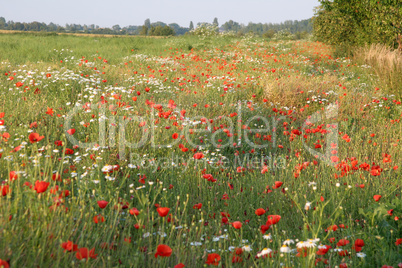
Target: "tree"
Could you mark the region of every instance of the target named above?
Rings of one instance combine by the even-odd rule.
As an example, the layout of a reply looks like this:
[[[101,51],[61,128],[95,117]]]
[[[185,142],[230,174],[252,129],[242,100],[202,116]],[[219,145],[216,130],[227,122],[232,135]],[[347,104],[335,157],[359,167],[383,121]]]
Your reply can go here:
[[[239,23],[232,21],[234,20],[230,20],[224,24],[223,24],[222,28],[223,27],[225,31],[239,31],[241,28]]]
[[[140,32],[142,28],[142,26],[136,26],[130,25],[126,27],[123,28],[126,30],[128,34],[132,34],[136,35],[140,34]]]
[[[57,25],[51,22],[50,22],[48,26],[47,27],[47,31],[52,31],[53,32],[57,31]]]
[[[149,30],[151,27],[151,23],[149,18],[144,21],[144,26],[146,26]]]
[[[112,29],[117,32],[118,32],[122,29],[121,28],[119,25],[116,25],[112,26]]]
[[[138,34],[145,36],[148,34],[148,27],[144,25],[141,27],[140,33]]]
[[[0,17],[0,29],[5,29],[7,25],[6,22],[5,18],[4,17]]]
[[[328,43],[348,47],[355,45],[360,45],[378,43],[386,44],[392,47],[396,47],[396,38],[398,34],[402,34],[402,15],[401,0],[388,0],[384,1],[370,0],[319,0],[321,5],[316,11],[313,19],[314,27],[314,34],[319,41],[324,41]]]
[[[168,36],[175,35],[174,29],[170,27],[166,25],[167,26],[161,26],[159,25],[155,27],[153,26],[151,26],[149,33],[150,36]]]
[[[267,38],[271,38],[275,35],[276,31],[274,29],[270,29],[264,33],[263,36],[263,37]]]
[[[192,21],[190,21],[189,29],[190,31],[194,29],[194,26]]]
[[[29,29],[29,30],[34,31],[39,31],[41,30],[41,26],[39,22],[33,21],[35,22],[30,23],[29,27],[28,25]]]
[[[213,25],[217,26],[218,27],[219,27],[218,18],[215,17],[213,21]]]
[[[65,32],[65,31],[64,27],[58,26],[57,27],[57,32]]]
[[[16,24],[9,24],[12,25],[12,26],[11,30],[20,30],[20,31],[24,30],[25,27],[23,26],[25,25],[19,22],[14,23]]]
[[[159,21],[153,23],[150,25],[155,27],[158,26],[162,26],[163,27],[167,25],[163,22]]]

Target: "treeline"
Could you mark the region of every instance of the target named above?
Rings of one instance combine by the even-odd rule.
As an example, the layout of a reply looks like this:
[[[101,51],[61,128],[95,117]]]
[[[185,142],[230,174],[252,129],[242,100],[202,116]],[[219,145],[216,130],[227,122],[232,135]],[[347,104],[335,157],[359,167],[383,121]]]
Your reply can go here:
[[[256,34],[267,35],[273,35],[277,32],[282,31],[287,31],[292,34],[303,32],[311,33],[313,29],[313,26],[310,18],[305,20],[288,20],[284,22],[280,23],[264,23],[266,24],[258,23],[251,23],[251,22],[247,25],[240,24],[231,20],[223,24],[221,28],[225,31],[232,31],[245,34],[246,33],[252,32]]]
[[[320,4],[313,18],[314,32],[315,37],[320,41],[339,46],[347,47],[378,43],[387,45],[394,48],[398,48],[398,35],[402,35],[402,0],[319,0]]]
[[[183,35],[195,29],[193,22],[190,22],[189,27],[182,27],[176,23],[167,24],[159,21],[151,23],[149,19],[145,20],[144,24],[139,26],[130,25],[125,27],[120,27],[120,25],[115,25],[110,28],[103,28],[93,24],[88,25],[74,24],[67,24],[64,26],[52,23],[47,24],[34,21],[29,23],[22,22],[6,21],[5,17],[0,17],[0,30],[36,31],[48,32],[71,33],[103,34],[124,35],[143,35],[158,36]],[[246,25],[231,20],[223,24],[219,27],[218,19],[216,17],[212,23],[198,23],[196,27],[208,25],[212,25],[216,26],[219,32],[233,32],[239,35],[247,34],[251,32],[258,35],[262,35],[266,37],[271,37],[276,33],[282,31],[286,31],[292,34],[302,33],[304,34],[311,33],[313,29],[311,19],[308,19],[299,21],[295,20],[293,21],[289,20],[282,23],[250,23]]]

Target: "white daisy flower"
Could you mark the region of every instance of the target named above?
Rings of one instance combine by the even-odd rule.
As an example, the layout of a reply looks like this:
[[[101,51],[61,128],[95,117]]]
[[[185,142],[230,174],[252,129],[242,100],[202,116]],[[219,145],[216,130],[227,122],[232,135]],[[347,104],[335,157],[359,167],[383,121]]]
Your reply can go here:
[[[272,235],[271,234],[267,234],[262,237],[267,240],[271,240],[272,239]]]
[[[259,258],[266,255],[270,254],[272,251],[272,250],[268,248],[264,248],[262,251],[257,254],[257,258],[258,256]]]
[[[356,256],[360,258],[362,258],[366,257],[366,254],[362,252],[358,252],[360,253],[356,253]]]
[[[302,241],[298,243],[295,245],[299,248],[309,248],[316,247],[316,244],[312,241]]]
[[[285,253],[290,253],[292,251],[291,248],[286,245],[282,245],[281,249],[280,247],[280,252]]]
[[[250,245],[246,245],[242,247],[243,250],[247,252],[253,251],[252,250],[252,249]]]
[[[291,239],[288,239],[284,241],[283,244],[286,245],[290,245],[295,243],[295,241]]]
[[[107,173],[113,170],[113,166],[111,165],[107,165],[105,166],[100,170],[103,172]]]

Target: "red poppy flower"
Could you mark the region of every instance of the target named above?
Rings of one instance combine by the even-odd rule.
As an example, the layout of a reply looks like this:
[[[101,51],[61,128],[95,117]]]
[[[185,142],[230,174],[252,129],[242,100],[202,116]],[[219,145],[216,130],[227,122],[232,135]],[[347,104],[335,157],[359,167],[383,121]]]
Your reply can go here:
[[[269,225],[273,225],[277,223],[278,223],[281,218],[281,216],[279,215],[269,215],[268,218],[267,223],[265,224]]]
[[[182,263],[180,263],[176,265],[175,264],[174,268],[182,268],[186,266]]]
[[[374,195],[373,197],[376,203],[377,202],[381,199],[382,196],[380,195]]]
[[[9,133],[5,132],[1,135],[0,134],[0,139],[1,137],[6,143],[8,140],[11,136]],[[1,122],[0,120],[0,124],[1,126]],[[1,139],[0,140],[1,142]]]
[[[319,249],[316,253],[318,255],[325,255],[332,247],[328,245],[325,245],[325,249],[324,247]]]
[[[337,163],[339,160],[340,159],[336,156],[332,156],[330,157],[332,162],[335,163]]]
[[[156,259],[158,256],[165,257],[170,257],[172,253],[172,249],[169,246],[162,244],[157,247],[157,251],[154,256],[155,256]]]
[[[234,255],[232,258],[232,263],[241,263],[243,260],[241,257]]]
[[[358,247],[363,247],[365,245],[364,240],[360,239],[356,239],[354,245]]]
[[[336,245],[339,247],[342,246],[344,246],[350,243],[350,241],[345,239],[340,239]]]
[[[54,112],[52,108],[47,107],[47,111],[46,114],[53,116]]]
[[[232,226],[236,229],[241,229],[242,225],[243,224],[239,221],[236,221],[232,223]]]
[[[72,135],[77,131],[74,129],[70,129],[66,131],[68,132],[67,133],[71,135]]]
[[[158,209],[157,207],[157,211],[159,215],[159,216],[163,217],[167,216],[167,215],[169,212],[170,208],[164,207],[159,207]]]
[[[213,178],[213,175],[211,174],[203,174],[203,178],[206,179],[211,182],[216,182],[217,180]]]
[[[135,215],[138,216],[140,212],[139,211],[137,208],[133,208],[129,210],[129,212],[131,215]]]
[[[12,181],[17,179],[18,177],[17,173],[15,172],[17,171],[10,171],[9,176],[9,180]]]
[[[402,238],[400,238],[396,240],[395,245],[397,246],[401,244],[402,244]]]
[[[275,184],[276,185],[272,188],[275,189],[276,189],[282,186],[283,182],[279,181],[276,181]]]
[[[5,268],[9,268],[10,267],[7,261],[3,260],[0,259],[0,267]]]
[[[270,227],[270,225],[262,225],[260,228],[261,233],[264,234],[265,234],[265,233]]]
[[[202,203],[198,203],[200,204],[195,204],[193,207],[193,209],[201,209],[202,207]]]
[[[212,254],[208,254],[206,264],[211,265],[213,265],[218,266],[219,264],[220,259],[221,261],[221,257],[220,255],[215,253],[210,253]]]
[[[1,196],[5,196],[10,192],[9,185],[3,185],[5,186],[0,186],[0,192]]]
[[[101,209],[103,209],[107,206],[109,202],[108,201],[100,200],[102,201],[97,201],[98,205]]]
[[[64,250],[65,251],[78,251],[78,245],[73,243],[72,241],[68,241],[63,243],[62,242],[61,246]]]
[[[329,242],[332,243],[334,242],[336,238],[334,237],[330,238],[329,237]]]
[[[45,192],[47,189],[50,183],[49,182],[41,181],[37,180],[35,183],[34,190],[36,190],[38,194],[41,193]]]
[[[66,155],[70,155],[74,154],[74,150],[67,148],[66,147],[65,153]]]
[[[57,140],[53,143],[57,146],[63,146],[63,142],[61,140]]]
[[[221,221],[223,225],[224,224],[228,224],[228,220],[229,221],[227,217],[222,217]]]
[[[383,170],[384,169],[380,168],[380,166],[376,165],[378,166],[372,166],[371,169],[370,174],[373,176],[379,176]]]
[[[99,214],[99,215],[94,216],[93,219],[94,223],[98,224],[100,222],[104,222],[105,220],[103,216]]]
[[[80,260],[85,259],[90,259],[88,258],[96,259],[98,254],[95,254],[95,248],[88,250],[88,248],[81,248],[77,251],[76,256],[76,258]]]
[[[204,156],[204,154],[202,153],[195,153],[193,157],[195,159],[202,159]]]
[[[175,132],[172,136],[173,139],[177,139],[179,135],[176,133]]]
[[[33,143],[38,142],[44,138],[44,136],[41,136],[37,133],[30,133],[29,138],[30,142]]]
[[[266,212],[263,208],[259,208],[255,210],[255,214],[258,216],[260,216],[266,213]]]

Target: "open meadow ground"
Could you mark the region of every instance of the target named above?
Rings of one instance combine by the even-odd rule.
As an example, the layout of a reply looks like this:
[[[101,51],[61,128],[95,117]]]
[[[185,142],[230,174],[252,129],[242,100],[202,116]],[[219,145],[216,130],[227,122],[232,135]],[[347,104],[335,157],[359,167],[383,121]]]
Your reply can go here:
[[[161,39],[75,36],[58,36],[35,34],[2,34],[0,41],[0,265],[15,267],[185,267],[201,267],[217,265],[221,267],[361,267],[402,266],[402,166],[401,134],[402,94],[394,72],[401,74],[400,58],[388,57],[371,65],[366,52],[360,52],[360,58],[336,58],[330,46],[315,41],[272,41],[256,37],[204,37],[184,36]]]

